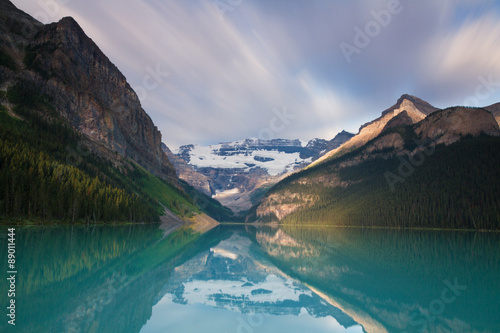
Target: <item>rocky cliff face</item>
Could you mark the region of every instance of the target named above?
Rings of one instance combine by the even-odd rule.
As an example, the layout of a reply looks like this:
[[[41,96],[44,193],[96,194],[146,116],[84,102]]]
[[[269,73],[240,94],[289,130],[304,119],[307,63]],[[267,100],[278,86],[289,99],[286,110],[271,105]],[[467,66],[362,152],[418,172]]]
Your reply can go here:
[[[427,117],[416,123],[409,117],[406,111],[400,113],[389,121],[379,135],[362,146],[361,152],[356,158],[349,161],[346,165],[351,165],[356,164],[368,159],[372,159],[379,156],[387,157],[397,154],[411,154],[407,147],[413,147],[416,145],[423,147],[428,147],[442,144],[449,145],[458,141],[462,138],[467,136],[478,137],[479,135],[500,136],[500,130],[497,122],[491,113],[483,108],[452,107],[447,109],[436,111],[427,116]]]
[[[56,23],[43,25],[18,10],[8,1],[2,0],[2,24],[1,28],[2,52],[11,55],[16,62],[16,68],[12,70],[3,70],[0,85],[4,89],[21,79],[30,81],[44,94],[50,97],[55,110],[65,118],[70,125],[89,139],[91,148],[105,157],[119,164],[123,159],[130,158],[158,176],[167,179],[176,179],[174,169],[161,148],[161,134],[141,106],[139,99],[122,74],[101,51],[72,18],[67,17]]]
[[[476,108],[453,107],[434,113],[416,125],[414,131],[422,142],[430,142],[433,144],[444,144],[448,145],[457,141],[461,138],[469,135],[475,137],[482,134],[492,136],[500,136],[500,131],[499,126],[492,114],[484,109]]]

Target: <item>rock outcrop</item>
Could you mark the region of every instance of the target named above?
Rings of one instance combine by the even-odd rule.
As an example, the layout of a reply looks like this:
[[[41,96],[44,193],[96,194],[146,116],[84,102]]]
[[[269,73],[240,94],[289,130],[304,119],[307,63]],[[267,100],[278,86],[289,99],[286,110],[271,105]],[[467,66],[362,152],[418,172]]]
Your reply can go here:
[[[455,107],[443,110],[434,113],[416,125],[414,131],[422,142],[430,142],[433,144],[444,144],[448,145],[455,142],[468,135],[476,137],[482,134],[493,136],[500,136],[500,130],[497,122],[490,112],[479,108]]]

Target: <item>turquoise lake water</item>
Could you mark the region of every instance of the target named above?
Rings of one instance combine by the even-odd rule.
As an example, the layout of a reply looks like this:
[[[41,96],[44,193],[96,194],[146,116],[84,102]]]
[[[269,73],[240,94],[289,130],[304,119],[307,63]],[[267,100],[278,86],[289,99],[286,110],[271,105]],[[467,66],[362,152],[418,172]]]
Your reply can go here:
[[[186,228],[170,233],[156,225],[129,225],[125,226],[16,227],[16,272],[15,297],[7,297],[9,292],[7,257],[7,227],[1,226],[0,251],[5,278],[0,289],[0,300],[5,313],[0,324],[0,332],[246,332],[500,332],[500,233],[486,233],[437,231],[409,231],[300,227],[263,227],[222,225],[201,236]],[[16,326],[8,325],[7,308],[12,298],[16,301]]]

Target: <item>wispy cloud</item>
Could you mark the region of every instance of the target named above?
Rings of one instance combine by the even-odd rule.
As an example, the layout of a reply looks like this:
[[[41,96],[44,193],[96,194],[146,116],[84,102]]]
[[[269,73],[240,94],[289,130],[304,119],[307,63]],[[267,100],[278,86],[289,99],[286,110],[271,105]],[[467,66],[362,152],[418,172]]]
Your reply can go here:
[[[422,57],[423,61],[421,66],[424,71],[426,80],[420,84],[429,88],[429,95],[433,94],[431,90],[436,95],[440,94],[458,102],[463,100],[466,95],[473,92],[478,83],[478,78],[493,76],[496,81],[500,81],[500,42],[500,22],[497,15],[490,12],[480,17],[466,19],[458,29],[437,34],[428,44]],[[497,94],[496,99],[500,98]]]
[[[498,71],[500,25],[498,5],[490,0],[400,1],[401,10],[348,65],[339,46],[343,42],[352,42],[355,37],[355,28],[365,29],[367,23],[374,19],[373,13],[387,9],[389,1],[283,1],[245,0],[221,17],[210,0],[176,1],[126,0],[119,2],[90,0],[83,2],[74,0],[59,6],[57,12],[49,17],[53,22],[66,15],[72,15],[126,76],[133,87],[142,86],[149,69],[159,68],[170,74],[142,98],[143,105],[161,131],[165,142],[172,147],[189,143],[211,143],[257,136],[260,130],[268,125],[274,109],[285,106],[296,116],[279,136],[307,140],[315,137],[330,138],[342,129],[354,131],[363,123],[375,117],[403,93],[411,93],[440,106],[457,103],[461,94],[470,94],[479,76]],[[15,0],[15,4],[32,14],[43,9],[37,0]]]

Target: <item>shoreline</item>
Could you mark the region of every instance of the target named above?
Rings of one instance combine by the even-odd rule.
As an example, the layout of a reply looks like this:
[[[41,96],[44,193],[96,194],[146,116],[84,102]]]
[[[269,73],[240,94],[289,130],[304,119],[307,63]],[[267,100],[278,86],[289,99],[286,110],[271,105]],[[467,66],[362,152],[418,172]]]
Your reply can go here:
[[[221,225],[238,225],[243,226],[266,227],[276,228],[283,227],[310,228],[327,228],[350,229],[392,230],[399,231],[436,231],[459,232],[499,233],[500,229],[465,229],[443,228],[430,228],[414,227],[410,228],[375,226],[361,226],[339,225],[309,224],[294,225],[279,223],[264,223],[256,222],[252,223],[236,222],[217,222]],[[166,222],[167,215],[162,215],[161,221],[141,222],[119,221],[106,222],[102,221],[95,221],[90,222],[80,221],[73,222],[69,221],[44,221],[28,219],[17,219],[10,221],[4,218],[0,219],[0,225],[3,226],[29,227],[34,226],[111,226],[138,225],[164,225]],[[175,216],[185,224],[195,224],[192,217],[183,222],[182,218]]]

